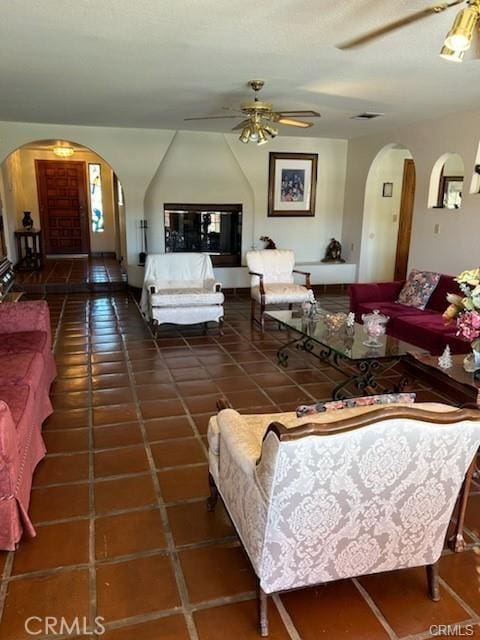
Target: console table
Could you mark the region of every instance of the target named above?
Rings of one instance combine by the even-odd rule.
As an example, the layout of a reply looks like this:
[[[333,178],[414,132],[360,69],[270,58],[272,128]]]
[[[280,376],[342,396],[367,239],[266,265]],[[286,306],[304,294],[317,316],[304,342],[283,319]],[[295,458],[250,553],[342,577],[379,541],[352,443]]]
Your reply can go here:
[[[14,268],[19,271],[33,271],[41,269],[43,265],[42,238],[40,230],[30,229],[32,230],[18,230],[14,232],[16,243],[18,260]]]

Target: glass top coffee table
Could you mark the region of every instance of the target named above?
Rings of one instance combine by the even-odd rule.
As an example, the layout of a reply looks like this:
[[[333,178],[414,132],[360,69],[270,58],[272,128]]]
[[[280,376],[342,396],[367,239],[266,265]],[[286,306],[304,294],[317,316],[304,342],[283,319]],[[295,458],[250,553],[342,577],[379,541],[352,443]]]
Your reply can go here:
[[[296,335],[279,348],[277,355],[278,363],[284,367],[288,366],[289,353],[291,349],[305,352],[330,365],[345,376],[345,380],[341,381],[332,392],[332,399],[343,399],[361,394],[394,393],[401,392],[409,380],[406,375],[400,375],[399,379],[391,385],[380,383],[379,379],[384,378],[403,358],[413,353],[424,353],[426,351],[387,335],[379,338],[381,346],[373,348],[363,345],[367,338],[362,324],[355,323],[353,327],[335,331],[329,330],[322,319],[310,320],[293,311],[267,311],[267,316],[289,330],[294,331]]]

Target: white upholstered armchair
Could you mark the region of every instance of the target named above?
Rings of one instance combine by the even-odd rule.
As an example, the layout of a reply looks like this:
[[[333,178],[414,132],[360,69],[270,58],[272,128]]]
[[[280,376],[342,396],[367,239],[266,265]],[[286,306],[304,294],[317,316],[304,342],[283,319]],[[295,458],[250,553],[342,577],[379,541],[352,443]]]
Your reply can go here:
[[[222,325],[224,314],[224,295],[221,290],[221,284],[215,281],[211,260],[209,254],[195,253],[149,254],[146,261],[141,303],[141,308],[144,315],[153,325],[155,329],[162,324],[168,323],[185,325],[201,323],[216,322]]]
[[[314,296],[310,288],[310,273],[295,269],[295,256],[292,250],[263,250],[247,252],[246,259],[251,277],[251,321],[260,325],[262,333],[264,329],[264,315],[266,306],[272,304],[288,304],[290,309],[294,303],[300,303],[309,300]],[[304,275],[306,284],[303,286],[294,282],[294,273]],[[255,315],[255,303],[260,304],[260,315],[258,320]]]
[[[276,592],[363,575],[417,566],[426,566],[430,595],[434,601],[439,599],[437,566],[454,506],[467,474],[473,470],[473,460],[480,443],[480,411],[454,408],[441,404],[426,404],[358,407],[297,418],[294,413],[263,415],[241,415],[231,408],[221,410],[210,422],[208,431],[211,496],[208,502],[210,510],[214,509],[218,489],[259,580],[260,635],[268,635],[267,596]],[[464,513],[467,492],[463,493],[459,514]]]

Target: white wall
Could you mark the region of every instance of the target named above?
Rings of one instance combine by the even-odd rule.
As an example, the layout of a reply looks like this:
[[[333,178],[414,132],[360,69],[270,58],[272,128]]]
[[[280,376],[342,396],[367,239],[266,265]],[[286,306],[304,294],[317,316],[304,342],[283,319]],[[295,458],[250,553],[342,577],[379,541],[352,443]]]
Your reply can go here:
[[[19,153],[12,153],[3,164],[1,168],[4,196],[3,200],[4,206],[4,213],[5,233],[8,257],[14,264],[17,260],[14,232],[19,226],[19,217],[17,212],[23,211],[25,198],[23,183],[21,179],[21,163]]]
[[[358,276],[359,280],[367,282],[382,281],[388,281],[393,279],[396,254],[403,176],[405,158],[412,158],[408,149],[389,148],[380,152],[373,162],[368,175],[365,191],[364,218],[363,222],[361,248]],[[383,185],[386,181],[393,184],[392,197],[383,197]]]
[[[293,249],[299,262],[317,261],[324,257],[325,248],[332,237],[340,238],[342,230],[342,218],[347,149],[347,141],[330,139],[286,137],[274,140],[263,146],[240,143],[237,135],[193,132],[177,132],[146,194],[145,208],[149,221],[150,248],[154,251],[163,251],[164,246],[163,215],[163,204],[167,202],[243,204],[242,254],[252,248],[263,248],[263,243],[258,239],[264,235],[271,237],[279,248]],[[315,217],[285,218],[268,218],[268,172],[270,151],[318,153],[318,168],[316,212]]]
[[[252,188],[223,135],[197,132],[177,132],[161,162],[159,167],[147,191],[145,199],[145,213],[149,223],[148,242],[149,251],[153,253],[164,253],[164,203],[213,204],[243,204],[242,231],[242,253],[249,249],[252,243],[252,223],[254,215],[254,196]]]
[[[11,236],[9,230],[9,226],[7,218],[6,199],[4,181],[3,177],[3,173],[0,169],[0,203],[1,201],[0,210],[0,215],[2,215],[3,220],[4,234],[7,256],[10,257],[12,253],[10,248],[11,244]]]
[[[203,164],[215,165],[215,158],[208,157],[209,150],[218,145],[224,149],[223,156],[231,166],[233,155],[239,167],[239,175],[243,174],[246,181],[241,180],[246,206],[244,249],[254,244],[260,247],[259,236],[267,234],[280,246],[294,248],[299,262],[317,261],[323,257],[325,248],[332,236],[339,237],[342,231],[343,202],[348,141],[313,138],[280,137],[262,147],[240,143],[236,134],[200,134],[193,132],[180,132],[186,152],[197,155],[199,165],[194,182],[188,185],[184,180],[185,195],[193,196],[199,184]],[[68,140],[92,149],[108,163],[119,177],[125,193],[127,250],[125,256],[128,267],[129,283],[140,286],[143,280],[143,269],[137,266],[139,247],[138,236],[138,221],[145,217],[145,206],[158,208],[160,201],[145,200],[147,189],[163,160],[176,132],[169,130],[131,129],[26,123],[0,122],[0,163],[4,161],[14,150],[33,141],[52,139]],[[268,154],[271,150],[314,153],[319,153],[316,213],[315,218],[267,218]],[[211,185],[212,193],[238,200],[236,188],[228,192],[218,183]],[[157,226],[153,240],[158,247],[159,238]],[[203,154],[199,136],[204,136],[205,144]],[[230,148],[231,156],[227,156],[226,147]]]
[[[428,193],[432,168],[440,156],[447,152],[458,152],[465,162],[465,180],[470,184],[476,159],[480,135],[480,111],[452,115],[404,128],[396,128],[387,133],[374,136],[366,136],[349,141],[343,232],[343,240],[348,261],[357,262],[359,258],[362,233],[364,194],[368,171],[377,153],[388,143],[399,143],[410,150],[416,166],[416,189],[409,266],[455,274],[464,269],[479,265],[480,260],[479,249],[480,225],[480,194],[465,191],[461,210],[428,209]],[[439,233],[435,233],[435,228],[438,223]]]
[[[252,228],[251,244],[262,249],[263,243],[259,241],[260,236],[266,235],[273,239],[279,248],[294,249],[298,262],[316,262],[324,257],[326,248],[332,236],[340,240],[342,232],[346,169],[348,141],[339,139],[283,137],[280,136],[262,146],[240,143],[237,135],[228,134],[226,138],[242,169],[253,191],[255,212]],[[268,217],[268,171],[270,151],[314,153],[318,153],[318,167],[315,217],[285,218]]]

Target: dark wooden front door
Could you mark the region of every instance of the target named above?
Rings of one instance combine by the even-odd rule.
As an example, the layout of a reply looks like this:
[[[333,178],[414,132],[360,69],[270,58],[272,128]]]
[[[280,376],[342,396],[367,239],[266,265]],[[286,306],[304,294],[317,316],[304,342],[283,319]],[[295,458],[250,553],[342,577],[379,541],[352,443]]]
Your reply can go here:
[[[404,162],[404,169],[400,209],[397,245],[394,274],[394,280],[402,280],[406,278],[410,246],[416,178],[415,167],[414,161],[407,158]]]
[[[46,254],[69,254],[88,253],[90,248],[85,166],[84,162],[70,161],[54,161],[36,160],[36,166],[40,216]]]

